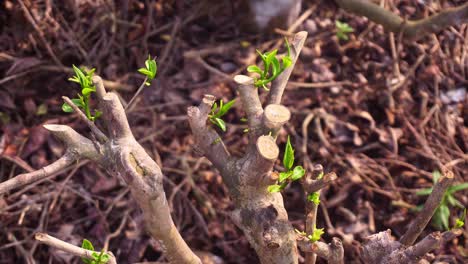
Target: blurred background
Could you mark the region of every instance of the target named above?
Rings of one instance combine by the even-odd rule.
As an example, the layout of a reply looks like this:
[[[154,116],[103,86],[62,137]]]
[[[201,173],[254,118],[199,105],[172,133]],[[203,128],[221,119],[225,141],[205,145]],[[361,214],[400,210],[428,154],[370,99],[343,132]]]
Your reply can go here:
[[[346,263],[360,263],[358,246],[370,234],[388,229],[399,238],[427,196],[416,195],[419,190],[433,186],[433,175],[443,166],[450,167],[459,183],[467,181],[468,117],[467,101],[468,71],[468,24],[461,24],[415,41],[406,42],[365,18],[343,11],[332,1],[302,1],[292,19],[273,22],[260,26],[245,1],[135,0],[65,0],[3,0],[0,4],[0,182],[20,173],[40,168],[59,158],[65,149],[41,126],[50,123],[66,124],[89,136],[86,126],[75,115],[62,112],[62,95],[73,97],[79,92],[78,85],[66,80],[73,75],[72,64],[94,69],[105,79],[106,88],[118,94],[124,102],[130,100],[144,79],[137,71],[149,55],[156,56],[158,71],[156,79],[144,89],[128,116],[135,136],[162,168],[165,175],[165,191],[177,226],[192,249],[217,255],[227,263],[258,263],[256,257],[242,233],[228,217],[232,207],[227,190],[219,174],[206,159],[198,157],[193,148],[193,140],[185,115],[187,107],[199,103],[205,93],[209,93],[226,101],[237,97],[232,77],[258,61],[255,49],[266,51],[277,48],[284,53],[283,38],[304,29],[309,35],[285,93],[283,104],[292,111],[292,119],[278,137],[281,150],[290,134],[299,164],[307,168],[316,163],[322,164],[326,172],[335,171],[340,179],[323,192],[317,226],[326,228],[325,240],[338,235],[344,242]],[[12,192],[0,199],[0,263],[78,263],[82,260],[38,244],[33,238],[34,232],[43,231],[77,245],[86,237],[99,249],[107,245],[121,263],[128,263],[163,260],[161,246],[145,234],[142,217],[123,182],[90,162],[82,161],[55,177]],[[382,0],[387,9],[403,17],[418,19],[450,7],[464,4],[465,0],[439,1]],[[241,154],[246,143],[242,107],[238,102],[225,119],[229,128],[222,136],[233,154]],[[285,204],[293,225],[300,230],[304,229],[304,196],[299,184],[294,184],[284,191]],[[430,262],[463,263],[468,255],[466,233],[433,253]],[[459,206],[449,204],[450,214],[437,216],[425,233],[445,229],[441,221],[447,220],[452,225],[468,203],[467,191],[453,193]],[[260,89],[263,98],[267,93]]]

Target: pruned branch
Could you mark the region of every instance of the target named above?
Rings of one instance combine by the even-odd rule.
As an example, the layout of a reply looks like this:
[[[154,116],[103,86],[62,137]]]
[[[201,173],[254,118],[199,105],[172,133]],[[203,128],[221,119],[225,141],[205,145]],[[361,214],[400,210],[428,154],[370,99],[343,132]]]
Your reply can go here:
[[[35,238],[36,240],[49,246],[66,252],[72,255],[88,259],[94,259],[93,254],[101,254],[101,252],[93,251],[82,248],[71,244],[49,235],[45,233],[36,233]],[[115,257],[111,251],[104,252],[109,255],[109,259],[108,264],[117,264]]]
[[[264,111],[261,102],[259,98],[258,89],[254,85],[254,79],[248,76],[242,75],[235,75],[234,80],[238,85],[238,89],[244,111],[246,112],[248,125],[249,129],[249,140],[250,144],[255,144],[257,137],[263,133],[261,123],[262,125],[262,116]]]
[[[163,176],[160,168],[135,139],[131,131],[123,106],[115,94],[106,92],[100,76],[94,76],[93,79],[100,108],[103,112],[102,117],[109,135],[105,135],[92,123],[87,122],[94,135],[101,139],[101,143],[94,142],[82,136],[69,127],[61,125],[48,125],[44,127],[61,140],[67,148],[65,155],[60,159],[38,171],[18,176],[6,182],[0,184],[0,190],[5,191],[18,186],[30,183],[48,176],[80,159],[91,159],[107,170],[108,174],[123,178],[128,185],[134,198],[142,210],[147,229],[154,238],[161,242],[167,257],[171,263],[194,264],[201,264],[200,260],[191,250],[181,236],[172,220],[170,210],[162,184]],[[82,113],[72,102],[65,98],[78,114]]]
[[[402,33],[403,38],[410,40],[416,40],[430,33],[436,33],[450,26],[460,25],[468,21],[468,2],[458,7],[445,9],[439,13],[423,19],[417,20],[406,20],[376,4],[366,0],[335,0],[339,6],[349,12],[366,17],[372,21],[383,26],[386,29],[395,33]]]
[[[329,185],[333,182],[338,178],[336,174],[337,173],[331,172],[326,174],[320,179],[314,180],[310,180],[306,182],[305,182],[303,187],[307,194],[311,193],[316,192],[325,187]]]
[[[218,133],[213,129],[207,126],[208,116],[212,106],[215,101],[215,97],[211,95],[205,95],[201,104],[197,107],[189,107],[187,112],[189,123],[195,138],[195,142],[199,151],[209,159],[215,166],[221,172],[225,170],[230,155]]]
[[[400,239],[400,243],[409,246],[413,244],[427,225],[444,197],[446,191],[448,187],[452,184],[454,177],[453,172],[443,169],[443,174],[435,185],[432,192],[426,201],[424,205],[422,210],[409,226],[406,232]]]
[[[313,243],[309,241],[304,238],[300,238],[298,241],[298,245],[301,250],[307,253],[312,253],[316,254],[320,257],[327,260],[328,264],[344,264],[344,251],[342,243],[339,238],[333,237],[331,243],[329,244],[319,241]]]
[[[105,143],[108,139],[106,135],[90,120],[86,117],[86,116],[72,101],[72,100],[65,96],[62,96],[63,100],[77,113],[81,120],[87,124],[91,131],[96,137],[100,143]]]
[[[462,234],[462,229],[454,229],[443,233],[435,232],[427,236],[413,246],[407,246],[397,241],[394,241],[389,230],[375,234],[369,237],[367,242],[364,244],[362,252],[362,257],[365,263],[397,264],[402,263],[413,263],[422,257],[427,253],[441,246],[445,243],[454,239]]]
[[[81,157],[97,161],[103,157],[96,150],[92,142],[78,133],[69,126],[48,124],[43,126],[61,141],[66,144],[67,148],[66,153],[58,160],[38,170],[28,173],[18,175],[13,178],[1,183],[0,184],[0,194],[5,193],[15,188],[30,184],[48,177],[63,169],[64,169],[72,164]]]
[[[291,42],[291,52],[290,56],[292,57],[292,65],[284,70],[272,83],[269,96],[268,102],[267,104],[281,104],[281,99],[289,79],[291,74],[298,59],[300,53],[304,45],[305,41],[307,37],[307,32],[302,31],[295,34],[294,38]]]
[[[4,182],[0,183],[0,195],[5,193],[13,189],[27,185],[45,178],[67,167],[73,163],[76,159],[71,155],[66,155],[51,164],[40,169],[32,172],[18,175]]]

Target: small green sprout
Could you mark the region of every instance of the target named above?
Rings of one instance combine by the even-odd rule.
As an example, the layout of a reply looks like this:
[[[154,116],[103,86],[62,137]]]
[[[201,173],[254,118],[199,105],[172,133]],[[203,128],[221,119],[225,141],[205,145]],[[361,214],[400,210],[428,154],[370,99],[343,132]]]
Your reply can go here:
[[[456,192],[468,189],[468,182],[448,187],[440,204],[433,215],[432,222],[435,227],[440,230],[449,230],[449,225],[450,211],[449,207],[455,207],[464,208],[463,204],[455,198],[454,194]],[[423,196],[432,194],[433,187],[429,188],[425,188],[415,193],[418,195],[422,195]],[[441,172],[437,171],[432,172],[434,186],[438,181],[441,176]],[[422,205],[417,207],[418,210],[422,209]]]
[[[295,229],[295,232],[302,236],[307,238],[310,242],[314,243],[320,240],[322,235],[324,234],[324,228],[320,228],[318,229],[314,229],[314,230],[313,234],[311,234],[307,235],[304,231],[300,231],[297,229]]]
[[[348,40],[349,39],[348,34],[354,32],[354,29],[346,23],[338,20],[335,21],[336,31],[336,35],[338,38],[339,39],[344,40]]]
[[[459,218],[457,218],[454,226],[453,229],[462,228],[465,224],[466,212],[466,208],[465,208],[462,214]]]
[[[109,255],[102,250],[101,251],[99,254],[95,252],[92,253],[92,259],[84,258],[82,258],[83,263],[88,264],[105,264],[109,261],[110,257]],[[86,239],[83,239],[82,246],[82,248],[87,250],[94,251],[95,251],[94,247],[90,241]]]
[[[276,58],[277,53],[277,49],[263,54],[258,50],[257,51],[261,58],[263,62],[264,69],[263,70],[259,67],[255,65],[251,65],[247,68],[247,72],[256,73],[260,75],[258,78],[255,78],[254,85],[257,87],[262,87],[266,90],[269,90],[266,85],[276,79],[284,70],[292,65],[292,59],[290,55],[291,52],[289,42],[285,39],[287,50],[287,55],[281,58],[282,61],[281,66],[277,56]]]
[[[324,234],[324,229],[322,228],[318,228],[320,229],[315,229],[312,235],[308,235],[307,237],[309,240],[309,241],[313,243],[316,242],[320,240],[322,235]]]
[[[278,192],[284,189],[287,185],[289,181],[295,181],[301,179],[305,175],[305,171],[302,166],[296,166],[293,168],[295,158],[294,155],[294,150],[292,146],[290,141],[290,137],[288,136],[283,159],[283,165],[286,170],[285,172],[279,172],[279,178],[277,184],[271,185],[267,188],[270,193]]]
[[[319,192],[315,192],[311,193],[307,196],[307,200],[314,203],[315,205],[319,205],[320,203],[320,196]]]
[[[225,122],[220,118],[223,116],[230,110],[235,102],[235,99],[234,99],[224,104],[222,99],[219,103],[219,107],[218,109],[218,104],[215,102],[212,107],[211,112],[208,116],[210,121],[211,122],[220,128],[225,132],[226,130],[226,126]]]
[[[77,94],[78,98],[71,99],[72,102],[78,107],[84,110],[86,116],[89,120],[93,121],[97,118],[103,114],[97,110],[94,111],[94,116],[91,112],[90,105],[90,97],[92,93],[97,92],[92,81],[92,78],[96,68],[94,68],[88,71],[79,68],[73,65],[73,69],[76,75],[68,79],[69,81],[74,82],[80,84],[81,88],[81,94]],[[73,112],[73,108],[65,102],[62,106],[62,110],[68,113]]]
[[[145,62],[145,67],[147,68],[142,68],[138,69],[138,72],[146,76],[145,83],[146,86],[150,86],[151,82],[155,77],[157,72],[157,64],[154,58],[153,60],[150,55],[148,55],[148,59]]]

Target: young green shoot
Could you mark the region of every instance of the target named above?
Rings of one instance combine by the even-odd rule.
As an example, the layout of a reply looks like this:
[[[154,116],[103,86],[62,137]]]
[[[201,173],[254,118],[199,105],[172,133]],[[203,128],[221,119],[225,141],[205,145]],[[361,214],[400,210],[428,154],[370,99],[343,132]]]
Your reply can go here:
[[[255,87],[262,87],[267,91],[270,89],[266,85],[276,79],[284,70],[292,65],[292,59],[290,55],[291,53],[289,42],[285,38],[285,42],[287,49],[287,54],[281,58],[282,63],[280,64],[279,60],[276,55],[277,55],[277,49],[262,54],[258,49],[257,52],[260,56],[263,62],[264,69],[263,70],[256,65],[251,65],[247,68],[247,72],[256,73],[260,76],[254,79],[254,83]]]
[[[336,31],[336,36],[341,40],[347,40],[349,39],[348,34],[354,32],[354,29],[346,23],[338,20],[335,21]]]
[[[268,190],[270,193],[279,192],[287,186],[289,182],[295,181],[301,179],[305,175],[305,171],[302,166],[296,166],[293,168],[295,158],[294,155],[294,150],[292,146],[290,140],[289,135],[288,137],[284,153],[283,161],[283,165],[286,171],[279,173],[279,178],[276,184],[268,186]]]
[[[468,183],[464,183],[455,185],[448,187],[440,204],[433,215],[432,222],[435,227],[440,230],[449,230],[449,225],[450,211],[449,207],[453,207],[464,208],[463,204],[455,198],[455,193],[463,190],[468,189]],[[418,195],[425,196],[431,194],[433,189],[431,186],[430,188],[425,188],[415,193]],[[435,171],[432,173],[434,186],[436,184],[441,175],[440,171]],[[417,207],[417,209],[422,210],[422,205]]]
[[[307,234],[303,231],[299,231],[298,229],[295,229],[295,232],[302,236],[307,238],[311,243],[314,243],[320,240],[322,235],[324,234],[324,228],[320,228],[318,229],[314,229],[313,233],[311,234]]]
[[[148,59],[145,62],[145,68],[139,68],[137,71],[145,76],[145,78],[143,82],[140,86],[135,94],[129,102],[125,108],[125,110],[130,109],[130,107],[134,101],[138,96],[141,92],[143,90],[144,86],[150,86],[152,81],[156,76],[157,70],[157,64],[155,59],[152,59],[150,55],[148,55]]]
[[[96,92],[96,89],[93,84],[92,79],[95,70],[94,68],[88,71],[79,68],[73,65],[73,69],[76,75],[68,79],[68,80],[79,84],[81,88],[81,94],[77,94],[78,98],[71,99],[72,102],[78,107],[84,110],[85,115],[89,120],[93,121],[97,118],[103,113],[97,110],[94,111],[94,116],[91,112],[90,105],[90,97],[92,93]],[[62,110],[68,113],[73,112],[73,108],[65,102],[62,106]]]
[[[221,117],[222,117],[231,109],[235,102],[235,99],[234,99],[224,104],[222,99],[219,102],[219,107],[218,109],[218,104],[215,102],[212,107],[211,112],[208,116],[210,121],[211,122],[217,126],[224,132],[226,131],[226,125],[224,121]]]
[[[109,261],[110,257],[109,255],[102,250],[101,251],[99,254],[95,252],[92,253],[92,259],[84,258],[82,258],[83,263],[88,264],[105,264]],[[95,251],[94,247],[90,241],[86,239],[83,239],[82,246],[82,248],[87,250],[94,251]]]
[[[458,218],[456,220],[454,227],[452,229],[462,228],[465,224],[466,212],[466,207],[463,211],[462,215]]]

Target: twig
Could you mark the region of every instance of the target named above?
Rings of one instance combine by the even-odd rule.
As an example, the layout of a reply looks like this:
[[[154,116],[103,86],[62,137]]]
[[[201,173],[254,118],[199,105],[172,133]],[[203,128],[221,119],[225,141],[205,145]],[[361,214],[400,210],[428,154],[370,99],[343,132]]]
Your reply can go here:
[[[47,177],[51,175],[60,170],[61,170],[70,165],[76,160],[72,155],[68,154],[59,159],[51,164],[40,169],[29,173],[21,174],[15,177],[4,182],[0,183],[0,195],[5,193],[15,188],[29,184]]]
[[[127,112],[131,110],[131,108],[132,104],[141,92],[146,85],[146,83],[148,79],[146,76],[143,82],[140,86],[137,91],[126,106],[124,108]]]
[[[269,95],[268,104],[281,104],[281,99],[287,84],[290,76],[293,70],[298,58],[307,37],[307,32],[302,31],[297,33],[291,43],[291,52],[292,62],[291,66],[286,69],[273,81],[271,85],[271,89]]]
[[[335,0],[339,6],[349,12],[356,13],[354,14],[365,16],[374,22],[382,25],[386,29],[392,32],[398,33],[401,32],[404,39],[412,40],[416,40],[428,34],[437,32],[450,26],[462,24],[468,20],[468,2],[458,7],[445,9],[439,13],[423,19],[412,21],[408,21],[403,19],[397,15],[367,0]]]
[[[88,259],[94,259],[93,254],[101,254],[101,252],[93,251],[82,248],[71,244],[56,238],[45,233],[35,233],[35,239],[47,245],[52,247],[66,252],[75,256],[76,256]],[[105,253],[109,255],[109,259],[108,264],[117,264],[116,260],[112,252],[108,251]]]
[[[104,143],[108,140],[107,136],[95,125],[95,123],[88,119],[84,113],[71,101],[71,99],[65,96],[62,96],[63,100],[76,112],[82,121],[85,122],[90,129],[92,133],[96,136],[99,141],[99,142]]]
[[[443,198],[448,187],[452,184],[454,176],[451,171],[444,171],[442,176],[435,185],[430,195],[426,201],[422,210],[409,226],[406,232],[400,239],[400,243],[409,246],[413,244],[419,236],[423,230],[429,222],[433,215]]]

